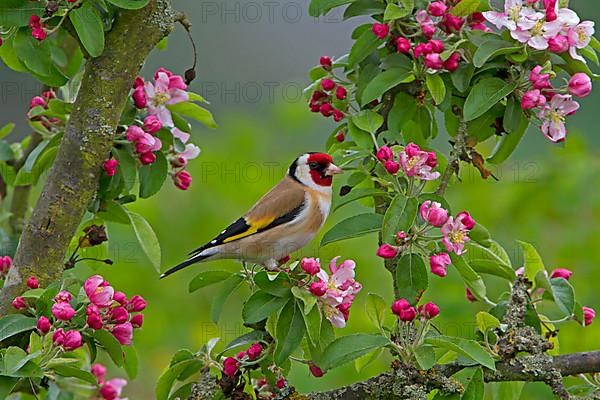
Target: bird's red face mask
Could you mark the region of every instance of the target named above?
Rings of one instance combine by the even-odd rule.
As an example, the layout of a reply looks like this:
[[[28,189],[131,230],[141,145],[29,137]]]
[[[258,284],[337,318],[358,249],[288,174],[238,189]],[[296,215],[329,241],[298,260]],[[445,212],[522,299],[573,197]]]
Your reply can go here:
[[[307,163],[309,167],[310,175],[315,184],[322,186],[331,186],[333,175],[339,174],[344,171],[335,165],[331,156],[325,153],[313,153],[308,157]]]

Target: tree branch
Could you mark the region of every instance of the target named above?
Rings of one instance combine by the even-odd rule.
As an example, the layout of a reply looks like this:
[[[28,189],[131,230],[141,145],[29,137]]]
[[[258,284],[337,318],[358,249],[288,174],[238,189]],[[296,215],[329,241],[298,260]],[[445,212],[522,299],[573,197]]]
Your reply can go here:
[[[36,206],[23,232],[14,260],[14,264],[7,277],[0,299],[0,315],[7,313],[10,309],[11,300],[25,288],[24,281],[32,274],[38,276],[41,284],[46,285],[60,278],[63,270],[63,261],[70,242],[87,208],[96,192],[102,163],[108,156],[114,133],[135,77],[148,54],[161,39],[173,29],[174,17],[169,0],[152,0],[147,6],[139,10],[121,10],[117,15],[112,30],[107,33],[105,51],[100,57],[87,61],[81,87],[55,161]]]

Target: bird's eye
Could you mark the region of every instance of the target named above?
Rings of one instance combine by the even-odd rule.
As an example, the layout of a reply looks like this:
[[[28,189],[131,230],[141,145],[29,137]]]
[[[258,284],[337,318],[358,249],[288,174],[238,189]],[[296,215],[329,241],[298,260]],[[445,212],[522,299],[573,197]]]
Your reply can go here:
[[[319,164],[316,162],[313,162],[309,163],[309,168],[311,169],[315,169],[319,168]]]

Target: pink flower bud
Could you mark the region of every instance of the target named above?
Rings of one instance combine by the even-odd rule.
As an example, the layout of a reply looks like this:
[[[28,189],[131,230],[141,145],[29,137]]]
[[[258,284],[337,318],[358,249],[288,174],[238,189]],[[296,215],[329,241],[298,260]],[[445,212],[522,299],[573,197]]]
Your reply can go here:
[[[432,51],[435,53],[442,53],[445,49],[444,43],[442,41],[438,40],[430,40],[429,43],[431,46]]]
[[[419,312],[424,318],[429,320],[434,318],[438,315],[440,311],[438,306],[432,302],[430,302],[422,306],[419,307]]]
[[[113,300],[117,301],[119,304],[124,305],[127,303],[127,298],[125,294],[123,292],[119,291],[115,291],[114,295],[113,296]]]
[[[47,103],[45,99],[43,97],[39,96],[36,96],[31,99],[29,107],[31,109],[37,106],[45,108],[47,107]]]
[[[300,263],[301,268],[307,273],[311,275],[316,275],[319,271],[320,273],[320,263],[318,259],[312,258],[303,258]]]
[[[327,70],[331,69],[332,65],[332,59],[328,56],[321,56],[320,59],[320,64],[323,68]]]
[[[117,167],[119,163],[118,160],[112,158],[107,160],[103,163],[103,168],[107,176],[111,177],[115,175],[117,170]]]
[[[572,276],[573,272],[567,269],[561,268],[559,268],[552,271],[550,277],[553,278],[562,278],[568,281],[571,276]]]
[[[421,218],[426,222],[436,227],[441,227],[448,219],[448,211],[443,208],[439,202],[433,202],[427,199],[419,208]]]
[[[521,104],[522,110],[527,110],[535,108],[543,105],[546,103],[546,99],[544,95],[538,89],[534,89],[525,93],[522,98]]]
[[[558,0],[543,0],[543,4],[545,9],[546,9],[546,22],[550,22],[554,21],[558,18],[557,11],[557,4]]]
[[[554,37],[549,39],[548,42],[549,47],[548,47],[550,51],[558,54],[566,52],[569,48],[569,41],[567,36],[563,35],[558,35]]]
[[[175,186],[181,190],[188,190],[191,184],[192,180],[192,178],[188,171],[183,170],[176,173],[173,177],[173,181],[175,185]]]
[[[448,254],[444,253],[438,253],[440,254],[431,255],[429,259],[430,269],[432,273],[441,277],[445,277],[447,274],[447,267],[451,264],[451,260]]]
[[[543,67],[538,65],[532,69],[529,75],[529,80],[533,83],[534,89],[542,89],[551,88],[550,78],[550,74],[546,73],[542,73]]]
[[[327,291],[327,287],[326,283],[320,280],[319,281],[313,282],[310,285],[310,292],[314,295],[318,297],[320,297],[324,295]]]
[[[431,46],[427,46],[426,44],[420,43],[415,46],[413,50],[413,54],[415,58],[418,58],[424,55],[428,54],[432,52]]]
[[[133,325],[129,322],[125,322],[125,323],[113,326],[112,333],[114,337],[118,340],[121,345],[129,345],[132,343],[133,331]]]
[[[97,363],[96,363],[91,366],[90,372],[96,377],[96,378],[99,384],[102,384],[106,375],[107,370],[105,366],[101,364]]]
[[[443,61],[441,58],[440,54],[436,53],[432,53],[425,55],[424,62],[425,66],[426,66],[431,69],[438,70],[443,68]]]
[[[133,90],[132,98],[134,102],[135,107],[139,109],[143,109],[146,108],[148,103],[144,87],[143,86],[139,86]]]
[[[64,331],[61,327],[54,332],[52,337],[53,343],[57,346],[61,346],[67,351],[71,351],[81,347],[83,343],[81,334],[77,331],[73,330],[69,331]]]
[[[149,165],[155,162],[156,160],[156,155],[152,152],[147,152],[139,155],[141,156],[139,157],[140,161],[143,165]]]
[[[85,281],[83,287],[85,292],[91,303],[99,307],[107,307],[111,305],[114,292],[114,289],[106,282],[102,276],[98,275],[94,275]]]
[[[27,305],[24,298],[20,296],[18,296],[13,299],[12,304],[15,309],[20,310],[24,309],[28,306]]]
[[[337,99],[342,100],[344,100],[347,96],[347,90],[342,86],[337,86],[335,94]]]
[[[144,315],[142,314],[137,314],[133,316],[130,321],[133,327],[136,328],[141,328],[143,324],[144,319]]]
[[[144,310],[147,306],[147,303],[143,297],[138,295],[134,295],[130,300],[127,307],[129,311],[134,312],[140,312]]]
[[[329,117],[333,114],[334,110],[333,106],[329,103],[324,103],[320,106],[319,110],[321,114],[325,117]]]
[[[582,307],[584,319],[584,326],[588,326],[588,325],[592,324],[593,321],[596,315],[596,314],[595,310],[589,307],[584,306]]]
[[[336,86],[334,81],[331,79],[325,78],[327,79],[322,79],[321,84],[322,88],[326,91],[328,91],[332,90]]]
[[[569,92],[578,97],[582,98],[587,96],[591,93],[592,89],[592,84],[591,80],[587,74],[579,72],[573,75],[570,79],[568,85]]]
[[[399,318],[401,321],[405,322],[409,322],[413,321],[416,317],[417,313],[416,309],[414,307],[410,307],[408,308],[400,311]]]
[[[432,21],[420,24],[420,27],[424,36],[428,38],[430,38],[434,36],[436,31],[436,28]]]
[[[408,237],[407,233],[404,231],[400,231],[396,233],[395,238],[397,244],[403,244],[406,240]]]
[[[335,109],[333,112],[333,118],[335,122],[340,122],[344,117],[345,116],[343,112],[339,110]]]
[[[380,257],[386,259],[390,259],[394,258],[398,255],[399,251],[400,250],[396,247],[392,246],[388,244],[382,244],[378,249],[376,254]]]
[[[163,125],[161,121],[154,115],[150,115],[145,118],[144,121],[142,128],[145,131],[151,134],[153,134],[157,132],[161,129]]]
[[[285,387],[287,384],[286,380],[284,378],[280,377],[276,382],[276,387],[281,390],[281,389],[285,388]]]
[[[335,137],[336,141],[341,143],[342,142],[345,140],[345,136],[343,131],[341,131],[337,133]]]
[[[101,316],[96,312],[92,312],[87,315],[87,319],[86,321],[89,327],[95,330],[98,330],[103,328],[103,321]]]
[[[425,163],[429,166],[429,167],[434,168],[437,166],[437,156],[435,152],[431,151],[432,152],[428,152],[428,157]]]
[[[101,386],[100,390],[100,394],[104,400],[119,400],[123,387],[127,385],[127,381],[123,379],[118,378],[114,378],[109,380]]]
[[[461,58],[461,57],[460,53],[456,52],[452,54],[451,54],[449,58],[443,63],[444,68],[449,71],[452,72],[458,69]]]
[[[72,300],[72,296],[70,292],[66,291],[61,291],[54,297],[54,301],[57,302],[69,302]]]
[[[68,321],[72,319],[75,314],[75,310],[73,308],[70,303],[64,302],[60,302],[58,303],[54,303],[52,307],[52,315],[58,320]]]
[[[309,370],[310,372],[314,377],[319,378],[323,376],[324,374],[324,373],[317,365],[312,362],[309,362]]]
[[[473,294],[471,290],[467,287],[465,288],[466,296],[467,300],[470,302],[476,302],[477,300],[477,299]]]
[[[7,273],[11,267],[12,265],[12,258],[9,256],[1,256],[0,259],[0,273]]]
[[[135,89],[139,87],[143,87],[145,83],[144,79],[140,76],[137,76],[135,79],[133,86],[134,90]]]
[[[121,324],[127,321],[129,317],[129,313],[127,311],[124,307],[116,307],[111,309],[111,321],[117,324]]]
[[[248,348],[247,353],[249,360],[254,360],[260,357],[261,353],[262,353],[263,349],[262,345],[259,343],[254,343]]]
[[[239,363],[235,358],[231,357],[227,357],[223,362],[223,374],[230,377],[234,377],[238,371],[239,369],[240,364]]]
[[[400,167],[399,163],[396,163],[398,162],[391,160],[389,160],[384,163],[384,167],[389,174],[395,175],[398,171]]]
[[[411,44],[409,40],[403,37],[397,37],[395,43],[397,52],[407,54],[410,52],[411,48]]]
[[[35,289],[39,288],[39,282],[36,276],[30,276],[27,280],[27,286],[31,289]]]
[[[460,221],[465,227],[466,229],[471,230],[476,225],[475,221],[467,211],[462,211],[457,214],[456,221]]]
[[[342,314],[346,322],[347,320],[348,322],[350,309],[352,305],[352,303],[351,302],[347,302],[341,304],[336,307]]]
[[[394,156],[392,150],[387,146],[383,146],[377,151],[376,156],[376,158],[381,162],[386,162],[384,161],[392,160]]]
[[[398,299],[393,303],[391,307],[392,313],[396,315],[396,316],[400,316],[400,314],[402,311],[407,309],[411,307],[410,303],[405,299]]]
[[[51,328],[51,324],[50,320],[46,317],[45,316],[41,316],[38,320],[36,326],[39,331],[43,335],[47,334],[49,332]]]
[[[405,146],[404,151],[407,155],[407,156],[411,158],[414,157],[420,153],[421,151],[420,147],[416,144],[414,143],[410,143]]]
[[[389,32],[389,26],[385,23],[374,23],[372,27],[372,30],[376,37],[380,39],[385,39]]]
[[[464,19],[460,17],[452,15],[453,14],[446,13],[443,18],[441,25],[447,32],[450,32],[459,31],[462,27],[464,23]]]
[[[446,12],[448,8],[442,1],[436,1],[428,5],[428,12],[433,16],[439,17],[443,16]]]

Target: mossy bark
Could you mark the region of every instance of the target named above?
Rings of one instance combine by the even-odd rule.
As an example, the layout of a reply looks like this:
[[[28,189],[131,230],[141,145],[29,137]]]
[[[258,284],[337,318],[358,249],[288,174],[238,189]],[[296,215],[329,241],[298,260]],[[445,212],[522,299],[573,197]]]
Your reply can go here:
[[[87,61],[81,86],[54,164],[48,176],[42,192],[30,218],[23,231],[14,260],[14,265],[7,277],[0,299],[0,315],[9,312],[12,299],[24,290],[26,277],[35,274],[43,286],[60,278],[63,270],[64,258],[75,232],[96,192],[103,161],[108,157],[117,125],[133,82],[142,64],[156,44],[173,29],[174,14],[169,0],[152,0],[145,8],[138,10],[122,10],[117,14],[111,31],[107,33],[105,51],[101,56]]]

